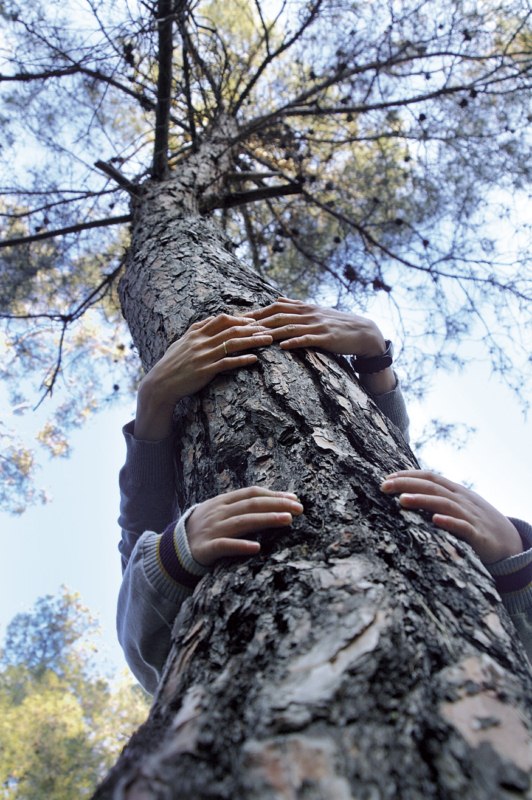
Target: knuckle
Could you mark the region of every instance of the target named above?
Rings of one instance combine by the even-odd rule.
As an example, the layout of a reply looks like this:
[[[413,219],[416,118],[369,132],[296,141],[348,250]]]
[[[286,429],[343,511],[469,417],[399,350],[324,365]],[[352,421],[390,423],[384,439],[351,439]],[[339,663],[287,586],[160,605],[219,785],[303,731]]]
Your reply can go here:
[[[433,481],[431,482],[436,482],[439,478],[440,476],[435,471],[429,470],[427,470],[422,473],[420,477],[426,480]]]

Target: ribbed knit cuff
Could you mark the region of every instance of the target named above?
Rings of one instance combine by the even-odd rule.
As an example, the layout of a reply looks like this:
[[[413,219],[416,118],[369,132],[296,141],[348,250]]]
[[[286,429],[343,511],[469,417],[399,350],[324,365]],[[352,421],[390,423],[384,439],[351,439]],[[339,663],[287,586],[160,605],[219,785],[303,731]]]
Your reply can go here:
[[[532,527],[527,523],[517,519],[509,518],[517,530],[523,543],[524,552],[494,563],[485,565],[490,574],[494,577],[496,587],[508,612],[513,613],[527,611],[532,608]]]
[[[196,506],[192,506],[178,521],[170,524],[163,533],[152,541],[146,542],[144,562],[146,574],[150,582],[170,600],[182,599],[183,591],[190,594],[201,578],[209,571],[209,567],[199,564],[193,557],[188,543],[185,526],[186,521]]]

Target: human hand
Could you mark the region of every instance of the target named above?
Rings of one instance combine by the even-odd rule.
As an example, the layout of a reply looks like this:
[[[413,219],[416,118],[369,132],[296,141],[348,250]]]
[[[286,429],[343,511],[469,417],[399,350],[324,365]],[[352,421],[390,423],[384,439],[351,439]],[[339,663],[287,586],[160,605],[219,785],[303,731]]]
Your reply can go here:
[[[424,510],[432,513],[432,522],[438,527],[450,532],[469,543],[485,564],[490,564],[519,553],[523,550],[521,539],[515,527],[507,518],[476,493],[437,474],[421,470],[405,470],[388,475],[381,485],[381,490],[388,494],[399,493],[399,502],[403,508],[411,510]]]
[[[193,558],[206,567],[223,557],[252,556],[260,551],[259,541],[239,538],[269,528],[287,527],[292,524],[293,516],[301,515],[303,507],[295,494],[287,492],[279,492],[256,486],[252,486],[222,494],[203,502],[196,506],[186,521],[187,538]]]
[[[172,344],[163,356],[146,375],[139,385],[135,426],[135,437],[148,440],[161,440],[170,433],[174,406],[178,400],[199,391],[221,372],[250,365],[257,361],[257,355],[242,351],[269,345],[273,340],[270,332],[253,318],[239,317],[223,314],[192,324],[181,338]]]
[[[371,320],[363,317],[313,305],[280,296],[275,303],[247,314],[257,320],[266,328],[271,331],[274,341],[279,341],[281,348],[288,350],[306,347],[318,347],[333,353],[366,357],[381,355],[386,349],[385,339],[377,325]],[[379,372],[360,376],[361,383],[371,392],[377,395],[392,391],[397,383],[393,369],[389,367]]]
[[[318,347],[333,353],[369,357],[382,354],[386,348],[384,337],[375,323],[371,320],[357,315],[345,313],[280,296],[275,303],[257,310],[248,312],[246,316],[252,317],[272,332],[273,341],[280,341],[280,346],[284,349],[293,349],[305,347]]]

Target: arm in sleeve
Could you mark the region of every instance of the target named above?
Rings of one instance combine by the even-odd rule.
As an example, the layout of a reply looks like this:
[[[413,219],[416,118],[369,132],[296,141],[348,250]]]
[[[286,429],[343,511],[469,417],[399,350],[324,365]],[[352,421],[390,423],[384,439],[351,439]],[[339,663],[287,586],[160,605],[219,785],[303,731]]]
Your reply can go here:
[[[522,540],[524,549],[522,553],[485,566],[494,578],[496,587],[521,639],[527,653],[530,662],[532,663],[532,525],[520,520],[512,518],[509,519],[516,528]]]
[[[145,531],[153,531],[160,533],[179,516],[179,510],[177,505],[174,472],[174,438],[169,437],[161,441],[151,442],[135,439],[133,434],[134,422],[130,422],[123,429],[126,446],[126,461],[119,474],[120,498],[120,509],[119,524],[122,530],[119,548],[122,559],[122,571],[126,568],[129,559],[138,540]]]
[[[195,561],[190,551],[186,535],[185,523],[194,506],[176,523],[171,523],[161,535],[147,530],[140,536],[129,559],[124,573],[118,601],[117,620],[118,637],[130,669],[141,684],[150,694],[155,692],[171,646],[171,634],[174,621],[181,605],[192,593],[197,583],[209,569]]]
[[[409,443],[409,419],[404,398],[401,391],[399,380],[396,375],[396,385],[394,389],[383,394],[378,394],[368,393],[382,413],[398,428],[406,442]]]

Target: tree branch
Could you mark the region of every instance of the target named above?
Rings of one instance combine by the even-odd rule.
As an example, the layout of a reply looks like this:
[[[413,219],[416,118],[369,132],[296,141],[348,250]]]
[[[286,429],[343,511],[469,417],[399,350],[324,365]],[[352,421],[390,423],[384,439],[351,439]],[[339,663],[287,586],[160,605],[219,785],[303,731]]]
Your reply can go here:
[[[411,105],[439,97],[475,89],[487,92],[489,86],[511,78],[504,76],[495,78],[501,67],[497,66],[489,73],[490,77],[485,74],[457,86],[448,87],[444,86],[431,92],[423,93],[407,98],[363,104],[357,106],[321,107],[316,99],[320,92],[352,77],[372,71],[382,71],[421,59],[432,58],[460,57],[467,61],[475,63],[479,62],[486,63],[493,60],[496,56],[468,56],[450,51],[445,51],[413,55],[404,53],[409,48],[406,44],[395,54],[386,60],[380,60],[358,65],[351,68],[340,68],[330,76],[320,81],[290,101],[265,115],[256,118],[241,128],[235,141],[241,141],[258,130],[263,129],[268,122],[291,116],[319,116],[348,113],[360,113],[392,107]],[[531,68],[526,67],[518,72],[525,75]],[[510,77],[515,80],[515,74]]]
[[[125,189],[130,195],[139,196],[139,187],[134,184],[130,181],[115,167],[110,163],[99,160],[94,163],[94,166],[101,170],[117,183],[120,187]]]
[[[192,145],[192,150],[195,151],[197,147],[197,138],[194,115],[195,111],[192,101],[192,96],[190,86],[190,68],[187,47],[185,38],[183,37],[182,51],[183,61],[183,71],[185,90],[185,95],[187,107],[187,116],[189,123]]]
[[[185,24],[185,18],[186,4],[183,0],[179,0],[178,23],[180,33],[187,50],[191,54],[192,58],[205,76],[208,82],[216,100],[218,106],[223,105],[220,89],[210,69],[195,46]]]
[[[10,75],[0,74],[0,83],[5,82],[29,82],[35,80],[43,80],[54,77],[62,77],[74,74],[79,74],[82,70],[81,65],[76,64],[69,67],[55,69],[45,70],[41,72],[34,73],[26,72],[21,72]]]
[[[313,22],[317,15],[323,0],[317,0],[311,7],[307,17],[299,28],[292,37],[279,46],[273,53],[269,51],[268,31],[262,18],[262,13],[260,16],[265,33],[267,49],[267,55],[257,69],[255,73],[242,92],[236,102],[233,109],[233,114],[236,115],[249,95],[259,79],[269,64],[276,58],[291,47],[300,37],[309,25]],[[273,29],[276,19],[271,26]],[[260,13],[260,6],[257,4]]]
[[[269,186],[245,192],[240,192],[208,198],[200,206],[201,213],[207,213],[216,208],[229,208],[239,206],[248,203],[271,198],[300,193],[303,191],[302,183],[292,183],[275,186]]]
[[[250,171],[242,171],[240,172],[234,172],[228,173],[227,178],[228,180],[243,181],[251,180],[252,181],[260,181],[267,178],[279,177],[280,175],[278,171],[274,172],[272,171],[268,172]]]
[[[173,33],[172,0],[158,0],[158,14],[157,18],[158,32],[158,65],[157,96],[153,166],[152,175],[156,180],[163,180],[168,175],[168,146],[170,106],[172,79]]]
[[[42,232],[14,239],[0,241],[0,248],[15,246],[56,237],[89,229],[108,226],[130,222],[132,218],[130,214],[121,216],[113,217],[78,224],[55,230]]]

